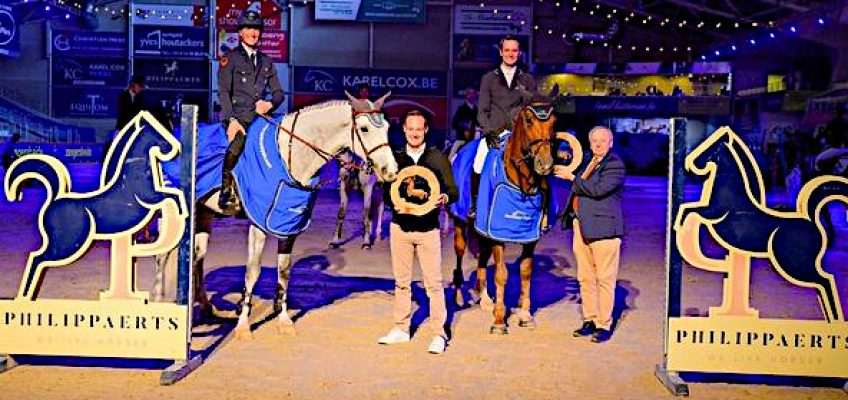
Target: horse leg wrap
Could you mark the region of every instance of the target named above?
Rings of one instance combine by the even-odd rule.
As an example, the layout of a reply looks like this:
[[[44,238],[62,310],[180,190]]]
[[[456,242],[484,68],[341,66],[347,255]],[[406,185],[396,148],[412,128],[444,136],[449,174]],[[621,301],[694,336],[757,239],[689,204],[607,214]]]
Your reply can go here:
[[[251,302],[253,297],[247,293],[247,289],[245,288],[242,293],[241,297],[236,305],[236,314],[240,317],[245,306],[249,315],[252,306]]]
[[[282,285],[278,283],[276,287],[276,293],[274,303],[274,312],[278,314],[285,311],[287,309],[286,304],[287,298],[287,294],[285,290]]]

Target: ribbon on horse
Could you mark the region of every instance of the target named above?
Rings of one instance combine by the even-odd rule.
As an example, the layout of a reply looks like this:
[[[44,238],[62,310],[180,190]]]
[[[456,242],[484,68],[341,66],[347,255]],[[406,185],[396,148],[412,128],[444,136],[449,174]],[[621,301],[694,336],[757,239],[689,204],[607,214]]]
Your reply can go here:
[[[318,191],[303,187],[292,178],[279,150],[277,142],[277,131],[276,126],[280,123],[280,119],[270,122],[258,118],[251,126],[246,139],[244,151],[233,172],[244,209],[249,219],[258,227],[267,233],[280,237],[298,234],[308,227]],[[320,180],[316,176],[308,185],[313,186]]]

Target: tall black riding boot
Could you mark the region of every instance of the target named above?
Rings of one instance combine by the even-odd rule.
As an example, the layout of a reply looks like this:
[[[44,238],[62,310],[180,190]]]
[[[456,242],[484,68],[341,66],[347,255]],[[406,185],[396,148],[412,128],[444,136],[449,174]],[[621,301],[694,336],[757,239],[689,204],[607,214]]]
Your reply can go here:
[[[234,178],[231,172],[236,165],[243,151],[245,140],[245,135],[238,134],[229,145],[224,160],[222,180],[222,189],[220,195],[218,204],[224,214],[231,216],[237,214],[240,210],[240,203],[236,191]]]
[[[471,188],[471,203],[467,217],[467,223],[473,224],[476,217],[476,206],[479,190],[480,174],[476,173],[472,171],[471,176]]]

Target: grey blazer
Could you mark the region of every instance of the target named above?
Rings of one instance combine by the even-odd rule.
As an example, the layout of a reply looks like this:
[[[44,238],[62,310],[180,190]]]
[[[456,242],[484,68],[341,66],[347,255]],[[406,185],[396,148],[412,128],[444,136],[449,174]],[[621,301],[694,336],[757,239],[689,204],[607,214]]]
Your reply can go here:
[[[486,73],[481,79],[480,96],[478,104],[478,120],[484,134],[488,135],[493,132],[498,131],[511,124],[520,109],[531,101],[533,95],[536,91],[536,84],[533,76],[517,67],[511,86],[508,86],[502,71],[499,67]]]
[[[564,216],[564,228],[571,228],[575,217],[580,220],[581,232],[587,241],[618,237],[622,237],[624,233],[624,225],[622,207],[622,196],[626,171],[624,163],[619,156],[613,153],[608,153],[601,161],[589,178],[584,180],[581,176],[591,160],[591,153],[584,158],[584,163],[577,169],[568,200],[566,212]],[[573,207],[573,199],[576,195],[579,199],[579,209],[575,215]]]

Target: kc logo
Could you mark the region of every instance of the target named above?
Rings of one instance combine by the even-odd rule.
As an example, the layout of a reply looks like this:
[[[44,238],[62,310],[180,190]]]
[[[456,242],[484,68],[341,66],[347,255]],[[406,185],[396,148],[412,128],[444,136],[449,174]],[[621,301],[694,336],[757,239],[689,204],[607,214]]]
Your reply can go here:
[[[336,82],[335,78],[330,74],[322,70],[310,69],[304,78],[304,82],[311,85],[314,89],[315,92],[331,92],[335,89]]]
[[[116,137],[107,155],[101,175],[99,188],[86,194],[71,191],[71,180],[67,169],[58,159],[44,155],[28,155],[16,160],[7,171],[4,183],[7,200],[12,201],[22,196],[21,187],[27,179],[39,180],[47,190],[47,198],[38,215],[42,247],[30,253],[16,300],[35,300],[44,273],[47,268],[67,266],[82,256],[90,247],[94,240],[111,240],[111,273],[109,290],[101,293],[100,299],[148,300],[147,293],[136,291],[133,257],[159,255],[175,247],[184,233],[186,215],[186,202],[180,190],[164,186],[160,163],[177,158],[180,151],[180,142],[147,112],[140,112]],[[152,244],[133,244],[133,235],[145,226],[158,212],[162,214],[160,237]]]

